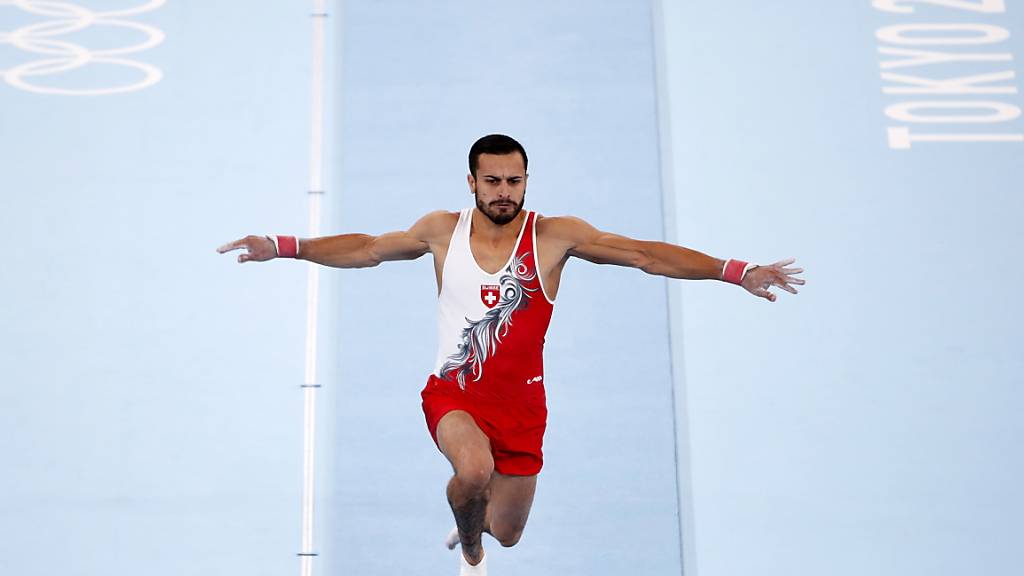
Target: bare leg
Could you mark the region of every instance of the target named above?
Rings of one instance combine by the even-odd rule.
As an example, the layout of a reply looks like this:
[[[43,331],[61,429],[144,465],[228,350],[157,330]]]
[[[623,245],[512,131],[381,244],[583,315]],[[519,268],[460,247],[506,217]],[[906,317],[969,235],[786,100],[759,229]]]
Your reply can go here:
[[[532,505],[536,484],[536,476],[508,476],[495,472],[492,476],[488,491],[489,496],[483,531],[490,534],[504,546],[510,547],[518,543],[526,523]],[[451,549],[460,544],[459,530],[456,526],[446,540],[447,547]]]
[[[447,496],[457,524],[463,554],[469,564],[478,565],[483,558],[481,534],[484,530],[489,488],[494,468],[489,441],[466,411],[457,410],[448,413],[438,423],[437,436],[440,449],[450,462],[455,472],[447,487]]]
[[[533,502],[536,486],[537,476],[507,476],[495,472],[490,482],[489,497],[485,521],[485,531],[492,535],[502,546],[510,547],[518,543],[526,524]]]

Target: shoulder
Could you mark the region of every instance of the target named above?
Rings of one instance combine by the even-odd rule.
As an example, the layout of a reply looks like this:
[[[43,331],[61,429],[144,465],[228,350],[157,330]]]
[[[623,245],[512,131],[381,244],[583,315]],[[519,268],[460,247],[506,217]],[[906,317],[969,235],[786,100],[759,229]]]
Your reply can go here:
[[[452,212],[444,210],[437,210],[426,214],[419,219],[411,228],[410,233],[425,241],[431,241],[450,236],[454,230],[459,218],[459,212]]]
[[[582,219],[574,216],[557,216],[545,217],[538,214],[536,221],[537,233],[547,238],[575,242],[580,241],[595,231],[594,227]]]
[[[443,227],[449,225],[455,226],[461,213],[457,211],[455,212],[444,210],[437,210],[428,213],[421,217],[417,222],[417,224],[423,223],[424,225],[431,226],[439,226]]]

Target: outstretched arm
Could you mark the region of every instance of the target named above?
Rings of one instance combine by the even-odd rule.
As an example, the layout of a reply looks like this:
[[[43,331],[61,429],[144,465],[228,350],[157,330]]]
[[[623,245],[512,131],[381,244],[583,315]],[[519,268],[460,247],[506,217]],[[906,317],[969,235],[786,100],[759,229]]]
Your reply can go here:
[[[408,230],[388,233],[377,236],[354,233],[305,239],[299,238],[296,258],[338,268],[359,268],[375,266],[385,261],[416,259],[430,251],[431,245],[444,236],[445,211],[427,213]],[[222,253],[244,247],[248,251],[237,258],[239,263],[250,261],[265,261],[278,257],[274,242],[266,236],[249,236],[218,247],[218,252]]]
[[[545,219],[552,238],[563,245],[566,254],[600,264],[609,264],[637,268],[650,274],[682,279],[709,279],[722,280],[726,262],[694,250],[665,242],[636,240],[631,238],[598,230],[583,220],[572,216]],[[793,277],[803,271],[799,268],[788,268],[795,260],[790,259],[765,266],[755,266],[747,271],[740,284],[749,292],[773,302],[777,298],[767,289],[774,285],[796,295],[797,291],[792,285],[804,285],[804,280]]]

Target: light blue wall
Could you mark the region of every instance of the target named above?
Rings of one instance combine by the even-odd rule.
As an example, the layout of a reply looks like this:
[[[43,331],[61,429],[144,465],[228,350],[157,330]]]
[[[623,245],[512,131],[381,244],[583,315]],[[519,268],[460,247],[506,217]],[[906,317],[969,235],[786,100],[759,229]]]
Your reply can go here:
[[[693,505],[686,566],[701,576],[744,574],[916,575],[1007,574],[1019,572],[1024,461],[1020,450],[1022,393],[1018,288],[1024,275],[1015,263],[1024,235],[1020,226],[1023,144],[918,143],[909,150],[889,149],[885,129],[900,125],[883,113],[893,103],[920,100],[992,100],[1021,107],[1020,95],[883,95],[876,29],[904,23],[982,23],[1009,28],[1015,36],[997,45],[923,47],[946,52],[1014,53],[1019,60],[1024,22],[1016,4],[1005,14],[983,15],[918,4],[915,15],[874,11],[870,3],[764,2],[684,3],[664,1],[661,6],[664,155],[668,186],[675,191],[670,221],[675,239],[718,254],[764,262],[795,255],[806,269],[807,286],[797,298],[783,293],[774,305],[713,284],[683,283],[674,315],[680,397],[686,413],[691,473],[683,479]],[[1015,69],[1013,61],[908,67],[902,73],[939,79]],[[997,124],[914,124],[915,133],[1024,133],[1024,121]]]
[[[163,80],[139,92],[91,97],[35,94],[0,83],[0,226],[5,238],[0,322],[0,573],[26,575],[96,575],[283,574],[297,568],[301,471],[301,384],[305,285],[302,267],[279,262],[240,266],[214,248],[245,234],[304,228],[308,111],[309,10],[302,5],[280,2],[246,6],[225,2],[172,3],[126,20],[151,24],[167,34],[160,46],[123,56],[162,69]],[[137,76],[124,67],[112,65],[38,77],[50,87],[94,88],[134,82]],[[55,39],[98,50],[136,43],[144,36],[131,30],[96,25]],[[0,7],[0,31],[49,20],[5,4]],[[43,58],[3,43],[1,69]],[[126,8],[133,3],[79,2],[92,9]]]

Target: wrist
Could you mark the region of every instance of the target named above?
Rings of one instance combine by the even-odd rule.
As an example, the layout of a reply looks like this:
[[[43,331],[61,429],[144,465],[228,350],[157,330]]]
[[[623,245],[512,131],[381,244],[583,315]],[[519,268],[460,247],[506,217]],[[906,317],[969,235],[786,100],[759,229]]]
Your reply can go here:
[[[299,246],[298,238],[294,236],[278,235],[267,235],[267,238],[271,240],[274,244],[276,257],[285,258],[298,258]]]
[[[741,260],[729,259],[724,263],[720,279],[730,283],[740,285],[747,272],[751,269],[756,267],[756,265]]]

